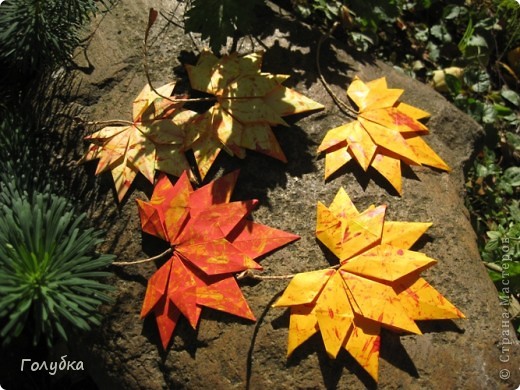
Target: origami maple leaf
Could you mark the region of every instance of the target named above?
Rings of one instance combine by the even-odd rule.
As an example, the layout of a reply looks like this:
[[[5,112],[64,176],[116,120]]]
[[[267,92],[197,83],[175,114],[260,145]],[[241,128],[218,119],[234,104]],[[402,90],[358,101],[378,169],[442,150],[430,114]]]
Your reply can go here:
[[[317,152],[326,152],[325,171],[325,178],[327,178],[352,159],[356,160],[365,171],[371,166],[375,169],[401,194],[402,189],[401,172],[401,162],[411,165],[426,165],[443,170],[450,171],[448,165],[422,140],[421,135],[428,133],[427,127],[418,121],[429,116],[427,112],[398,101],[399,97],[403,93],[403,89],[388,89],[385,77],[365,83],[356,77],[347,89],[347,94],[358,107],[358,117],[356,121],[348,123],[328,131]]]
[[[138,201],[139,210],[143,232],[156,236],[170,243],[173,253],[170,259],[156,271],[149,281],[141,313],[143,318],[153,311],[156,318],[163,347],[166,349],[181,313],[187,318],[192,327],[196,328],[202,307],[208,307],[249,319],[255,319],[233,275],[247,269],[262,269],[254,260],[261,256],[295,240],[300,237],[246,219],[258,201],[229,202],[238,174],[234,172],[194,191],[186,173],[182,174],[174,186],[164,174],[159,177],[150,202]]]
[[[218,154],[223,149],[231,155],[235,155],[241,158],[245,158],[245,149],[254,150],[285,162],[286,158],[271,129],[272,125],[288,125],[281,117],[306,111],[323,109],[322,105],[281,84],[290,76],[261,72],[263,53],[257,53],[241,56],[235,53],[219,58],[206,50],[201,55],[196,66],[186,66],[191,85],[195,89],[215,96],[216,102],[210,109],[199,117],[191,124],[191,128],[200,135],[191,146],[193,150],[201,176],[205,176]]]
[[[183,125],[196,113],[181,109],[181,104],[172,102],[159,96],[170,96],[174,87],[174,83],[169,83],[157,89],[158,94],[146,85],[133,103],[133,120],[129,125],[109,126],[85,138],[92,142],[82,161],[99,159],[96,174],[111,170],[119,201],[123,199],[138,172],[142,174],[153,184],[156,169],[177,176],[190,167],[184,155],[186,137]]]
[[[422,334],[415,320],[464,318],[463,314],[419,275],[424,270],[437,262],[422,253],[408,250],[432,224],[385,221],[385,206],[371,207],[360,214],[345,191],[341,188],[329,208],[319,202],[316,233],[318,239],[340,259],[340,267],[296,274],[274,307],[291,307],[288,348],[288,355],[315,333],[320,331],[327,353],[334,359],[343,346],[377,382],[380,335],[381,327],[418,334]]]

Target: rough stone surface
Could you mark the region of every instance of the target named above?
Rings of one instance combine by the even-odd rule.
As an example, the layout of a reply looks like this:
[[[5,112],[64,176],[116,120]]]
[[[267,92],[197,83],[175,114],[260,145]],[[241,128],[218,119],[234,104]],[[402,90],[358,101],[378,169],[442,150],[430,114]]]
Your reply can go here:
[[[480,127],[430,88],[399,73],[380,61],[353,54],[353,50],[336,41],[325,42],[320,60],[324,75],[336,95],[346,100],[345,89],[354,74],[365,80],[386,76],[390,87],[406,89],[401,100],[430,112],[432,116],[428,123],[432,134],[424,138],[454,170],[449,174],[426,168],[405,169],[402,198],[374,174],[367,176],[351,165],[326,183],[323,178],[324,159],[316,156],[316,149],[326,131],[349,120],[338,109],[319,81],[315,63],[316,46],[321,34],[278,13],[272,13],[260,41],[252,41],[255,49],[267,49],[263,69],[270,72],[292,74],[287,84],[326,106],[325,111],[293,120],[291,127],[274,129],[289,162],[284,164],[250,151],[244,161],[220,155],[214,176],[240,167],[241,172],[234,199],[260,199],[260,207],[253,213],[256,221],[298,234],[302,239],[261,260],[267,274],[287,274],[323,268],[331,264],[315,238],[315,208],[318,201],[329,204],[340,187],[344,186],[360,211],[372,204],[387,204],[389,220],[434,222],[416,249],[438,260],[438,264],[423,274],[425,278],[466,315],[466,320],[425,322],[420,325],[425,335],[399,335],[385,330],[382,335],[379,388],[388,389],[450,389],[454,388],[485,389],[513,388],[520,383],[518,347],[512,347],[502,355],[500,345],[507,327],[502,327],[503,310],[498,304],[497,294],[479,258],[474,235],[464,203],[464,168],[481,134]],[[77,342],[78,353],[95,381],[102,389],[164,389],[168,388],[259,389],[320,389],[324,388],[359,389],[376,385],[346,352],[341,352],[335,361],[327,357],[319,335],[306,342],[287,361],[286,350],[289,316],[286,310],[269,308],[275,298],[287,285],[287,281],[242,282],[242,290],[258,320],[257,324],[208,309],[204,309],[198,330],[192,330],[185,319],[180,321],[169,350],[162,352],[153,318],[141,320],[139,314],[148,279],[157,268],[157,263],[114,269],[115,305],[102,308],[106,315],[103,326]],[[93,67],[92,73],[78,75],[81,85],[77,103],[83,105],[90,119],[102,120],[131,117],[131,102],[146,82],[142,66],[142,41],[147,21],[147,11],[150,5],[172,17],[176,1],[133,0],[119,2],[109,14],[97,20],[95,34],[86,52]],[[95,179],[101,183],[99,194],[85,196],[93,220],[107,231],[107,243],[102,249],[128,261],[159,253],[164,247],[141,234],[135,199],[146,199],[152,188],[145,180],[138,180],[127,201],[118,207],[115,202],[110,175]],[[158,85],[171,80],[180,66],[179,55],[198,51],[197,47],[180,29],[161,20],[153,29],[150,65],[151,78]],[[511,380],[504,381],[499,376],[501,368],[511,371]],[[86,165],[85,175],[93,175],[93,165]],[[79,52],[76,61],[81,64],[84,54]]]

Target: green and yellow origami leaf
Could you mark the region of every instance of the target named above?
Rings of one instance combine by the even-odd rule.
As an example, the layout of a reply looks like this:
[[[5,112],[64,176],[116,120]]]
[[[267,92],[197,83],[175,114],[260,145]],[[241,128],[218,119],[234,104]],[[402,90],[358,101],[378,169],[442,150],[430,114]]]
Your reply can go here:
[[[234,277],[235,273],[248,269],[262,269],[255,259],[295,240],[300,237],[246,219],[256,204],[256,200],[230,202],[230,198],[238,176],[238,170],[196,190],[193,189],[186,173],[182,174],[174,186],[165,175],[161,175],[156,185],[150,202],[138,201],[139,210],[143,232],[156,236],[170,243],[172,250],[172,257],[159,268],[149,280],[141,314],[142,318],[153,312],[157,322],[163,347],[166,349],[181,314],[185,316],[192,327],[196,329],[203,306],[218,310],[252,320],[256,320]]]
[[[317,152],[325,152],[325,178],[327,178],[353,158],[366,172],[370,166],[377,170],[401,195],[402,189],[401,162],[410,165],[425,165],[447,171],[451,170],[448,166],[423,140],[420,136],[428,133],[427,127],[419,121],[429,116],[427,112],[398,101],[403,89],[388,89],[385,77],[365,83],[356,77],[347,89],[347,94],[358,107],[358,117],[356,121],[348,123],[328,131]]]
[[[410,248],[429,227],[431,223],[385,222],[385,206],[370,207],[362,213],[358,212],[345,191],[341,188],[330,207],[318,203],[316,236],[340,261],[339,267],[296,274],[274,307],[291,307],[288,347],[288,355],[315,333],[320,331],[327,353],[334,359],[342,347],[346,349],[377,382],[380,336],[381,326],[393,330],[422,334],[415,321],[422,320],[464,318],[463,314],[420,276],[421,272],[435,264],[435,260]]]
[[[286,158],[272,131],[270,126],[287,125],[282,117],[307,111],[324,109],[322,105],[281,84],[290,76],[261,72],[263,53],[257,53],[241,56],[235,53],[219,58],[206,50],[201,54],[196,66],[186,66],[192,88],[215,96],[216,102],[211,108],[190,125],[192,130],[200,135],[191,146],[201,175],[203,179],[222,148],[231,155],[245,158],[245,149],[254,150],[285,162]]]
[[[196,113],[181,108],[182,104],[172,102],[161,97],[147,85],[133,102],[133,121],[127,125],[109,126],[84,138],[92,143],[82,161],[99,159],[96,170],[96,174],[111,170],[119,201],[123,199],[139,171],[153,184],[156,169],[179,177],[184,170],[189,169],[189,165],[184,154],[186,138],[184,124],[192,118]],[[169,83],[157,89],[158,93],[164,96],[170,96],[174,87],[174,83]]]

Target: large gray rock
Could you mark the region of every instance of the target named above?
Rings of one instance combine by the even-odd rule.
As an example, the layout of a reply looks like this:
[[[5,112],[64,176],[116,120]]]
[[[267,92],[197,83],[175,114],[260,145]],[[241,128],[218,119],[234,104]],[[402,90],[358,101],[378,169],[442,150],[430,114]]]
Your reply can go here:
[[[298,234],[302,239],[263,259],[266,274],[286,274],[323,268],[331,265],[315,239],[315,208],[318,201],[329,204],[340,187],[344,186],[360,210],[372,204],[388,204],[388,220],[430,221],[434,224],[416,249],[440,261],[424,274],[425,278],[468,317],[464,320],[426,322],[420,325],[424,335],[398,335],[389,331],[383,331],[379,375],[381,388],[431,389],[454,388],[483,389],[512,388],[520,383],[518,346],[501,353],[501,342],[515,339],[509,326],[504,327],[497,294],[481,262],[464,200],[464,169],[482,132],[478,125],[430,88],[399,73],[386,64],[367,57],[357,57],[342,42],[326,41],[320,59],[325,77],[336,95],[346,100],[345,89],[356,74],[365,81],[386,75],[389,86],[406,90],[401,100],[432,113],[428,124],[431,134],[425,139],[454,170],[449,174],[426,168],[415,168],[405,175],[402,197],[397,196],[376,176],[366,176],[352,166],[326,183],[323,178],[324,159],[316,157],[316,149],[327,130],[346,122],[318,79],[315,63],[315,54],[319,33],[275,12],[266,22],[266,31],[255,49],[267,48],[264,64],[265,71],[291,74],[288,84],[326,106],[325,111],[302,118],[288,128],[277,128],[275,132],[289,160],[287,165],[252,152],[242,161],[222,155],[217,162],[228,171],[239,168],[241,172],[234,199],[258,198],[261,206],[253,213],[256,221]],[[269,308],[277,294],[286,287],[287,281],[242,282],[241,287],[258,320],[256,324],[216,311],[204,310],[198,330],[194,331],[183,318],[178,325],[170,348],[165,353],[161,349],[154,320],[138,318],[148,280],[157,268],[157,264],[149,264],[114,269],[115,305],[103,308],[106,315],[103,326],[78,341],[78,353],[100,388],[149,389],[182,388],[198,389],[263,388],[331,388],[352,389],[376,386],[370,378],[345,351],[332,361],[326,355],[320,336],[311,338],[287,361],[286,350],[289,316],[287,311]],[[142,66],[142,40],[147,21],[147,9],[152,6],[167,13],[175,7],[170,1],[135,0],[130,2],[120,1],[99,23],[87,52],[94,67],[91,74],[78,75],[82,83],[77,103],[84,105],[91,119],[130,118],[131,102],[146,82]],[[82,201],[89,203],[92,219],[107,231],[107,243],[102,249],[116,254],[120,260],[139,259],[163,250],[155,241],[141,235],[135,199],[146,199],[152,188],[145,180],[139,180],[127,201],[118,208],[114,199],[110,176],[99,177],[101,192]],[[174,78],[172,69],[181,66],[178,57],[181,51],[196,51],[192,41],[178,28],[170,25],[162,32],[163,20],[154,27],[150,63],[152,78],[158,86]],[[500,378],[500,370],[510,370],[511,378],[507,381]],[[86,166],[85,175],[92,175],[92,169]]]

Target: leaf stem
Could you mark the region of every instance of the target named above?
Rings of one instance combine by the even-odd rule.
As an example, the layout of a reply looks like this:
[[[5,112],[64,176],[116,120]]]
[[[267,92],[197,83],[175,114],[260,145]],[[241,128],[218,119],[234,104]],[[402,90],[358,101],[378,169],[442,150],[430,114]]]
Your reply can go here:
[[[326,90],[340,110],[348,117],[355,119],[357,118],[357,112],[351,107],[346,103],[341,100],[332,90],[329,85],[326,81],[322,73],[319,58],[320,60],[321,49],[323,42],[331,36],[335,29],[339,26],[340,22],[335,22],[329,31],[319,39],[317,46],[316,55],[316,64],[319,78]]]
[[[243,271],[236,275],[236,280],[250,279],[262,281],[265,280],[284,280],[291,279],[298,274],[275,275],[260,275],[252,271],[252,269],[248,269]],[[338,269],[342,264],[336,264],[338,265],[328,267],[327,269]]]
[[[152,91],[160,97],[169,101],[173,103],[188,102],[195,102],[214,101],[217,99],[214,97],[200,98],[175,98],[161,94],[153,85],[151,81],[148,64],[148,39],[151,27],[153,26],[157,17],[158,13],[154,8],[150,8],[149,13],[149,19],[145,33],[143,44],[143,65],[147,81]]]
[[[135,124],[134,122],[126,120],[118,119],[113,120],[95,121],[85,121],[80,118],[77,118],[86,125],[126,125],[131,126]]]
[[[148,258],[135,261],[125,262],[112,262],[112,265],[120,266],[124,266],[140,264],[157,260],[173,252],[173,250],[171,247],[169,248],[163,252],[155,256]]]

